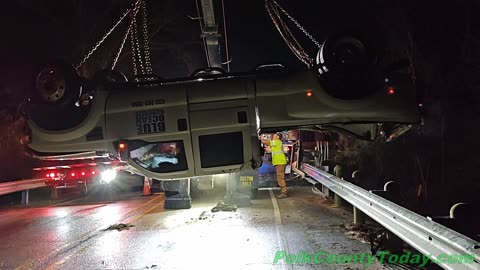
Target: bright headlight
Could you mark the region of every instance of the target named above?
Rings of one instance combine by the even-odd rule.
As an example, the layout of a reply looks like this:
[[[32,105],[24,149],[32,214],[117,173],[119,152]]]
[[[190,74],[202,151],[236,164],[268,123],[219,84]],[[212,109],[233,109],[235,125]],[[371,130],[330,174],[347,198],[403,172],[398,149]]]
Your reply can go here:
[[[101,173],[101,180],[106,183],[109,183],[114,180],[117,174],[117,172],[115,170],[111,169],[107,169]]]

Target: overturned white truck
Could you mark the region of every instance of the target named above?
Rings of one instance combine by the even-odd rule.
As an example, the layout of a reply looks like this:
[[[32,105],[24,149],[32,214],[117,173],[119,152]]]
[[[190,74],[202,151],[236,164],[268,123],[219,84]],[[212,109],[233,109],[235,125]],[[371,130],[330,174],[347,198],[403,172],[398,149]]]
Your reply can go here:
[[[123,170],[151,178],[165,181],[252,170],[261,164],[261,149],[258,133],[300,128],[335,128],[366,138],[375,138],[378,134],[378,124],[391,123],[401,126],[419,122],[415,91],[408,75],[391,71],[387,72],[376,63],[350,56],[343,56],[334,50],[333,57],[319,57],[316,68],[292,72],[282,68],[260,69],[253,73],[245,74],[223,74],[194,76],[175,80],[148,80],[129,82],[117,72],[103,72],[92,80],[80,80],[72,67],[57,64],[47,65],[38,75],[36,92],[27,108],[30,118],[29,125],[32,131],[30,147],[35,157],[45,160],[62,160],[67,163],[71,160],[88,159],[101,160],[105,166],[116,166],[116,170]],[[54,175],[53,184],[68,180],[70,174],[62,172],[61,177],[46,171],[46,175]],[[335,59],[328,63],[323,59]]]

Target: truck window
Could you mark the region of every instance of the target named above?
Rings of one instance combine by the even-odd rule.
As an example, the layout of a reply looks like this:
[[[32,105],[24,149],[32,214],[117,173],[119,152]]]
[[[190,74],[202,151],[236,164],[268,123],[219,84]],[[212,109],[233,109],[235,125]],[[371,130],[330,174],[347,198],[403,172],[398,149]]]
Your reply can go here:
[[[201,163],[202,168],[207,168],[243,164],[244,162],[244,158],[243,139],[242,132],[234,132],[230,133],[216,134],[199,136],[199,143]]]
[[[136,147],[130,151],[130,157],[135,163],[148,170],[157,173],[167,173],[187,170],[188,166],[184,149],[183,141],[177,140],[178,141],[159,142],[151,143],[147,142],[143,142],[143,144],[136,144]]]

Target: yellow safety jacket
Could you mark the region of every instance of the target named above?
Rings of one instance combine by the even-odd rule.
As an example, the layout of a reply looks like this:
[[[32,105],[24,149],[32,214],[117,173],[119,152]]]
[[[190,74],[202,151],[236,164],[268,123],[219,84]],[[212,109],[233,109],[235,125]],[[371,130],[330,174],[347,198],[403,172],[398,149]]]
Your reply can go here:
[[[281,140],[270,140],[270,144],[272,156],[272,163],[274,166],[279,165],[286,165],[286,159],[285,155],[283,151],[283,147],[282,142]]]

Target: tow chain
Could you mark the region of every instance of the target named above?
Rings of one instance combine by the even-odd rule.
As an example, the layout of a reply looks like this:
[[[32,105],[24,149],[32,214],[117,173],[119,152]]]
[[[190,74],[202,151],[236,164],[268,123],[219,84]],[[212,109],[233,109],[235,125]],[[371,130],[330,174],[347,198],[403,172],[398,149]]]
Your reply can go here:
[[[148,29],[147,14],[146,5],[145,1],[142,1],[141,3],[142,17],[143,35],[143,39],[144,51],[143,49],[145,60],[145,66],[147,74],[151,74],[153,73],[150,56],[149,39]]]
[[[122,40],[121,44],[112,64],[111,69],[112,70],[114,70],[120,56],[125,44],[129,34],[132,28],[128,27]]]
[[[132,21],[130,33],[131,42],[132,50],[132,63],[134,75],[137,81],[144,80],[151,80],[153,77],[153,71],[151,63],[149,43],[148,26],[146,4],[144,0],[140,0],[135,3],[134,12],[132,15]],[[138,24],[138,20],[141,20],[142,33],[139,33]],[[137,19],[137,14],[140,12],[141,17]]]
[[[124,19],[126,16],[130,14],[131,21],[122,39],[122,41],[111,66],[111,71],[115,68],[129,35],[132,48],[132,63],[134,76],[141,76],[149,80],[148,75],[152,75],[153,73],[150,54],[148,29],[147,12],[145,0],[134,0],[133,7],[127,10],[113,26],[95,45],[83,58],[79,64],[74,67],[77,71],[82,66],[110,35]],[[140,37],[138,21],[141,20],[142,33]],[[138,17],[139,12],[141,17],[139,19]]]
[[[131,9],[127,9],[127,10],[113,26],[95,45],[83,58],[75,67],[76,70],[79,71],[78,70],[90,57],[99,47],[106,39],[116,28],[131,11]]]
[[[121,43],[121,44],[117,53],[112,64],[111,69],[112,70],[114,70],[125,44],[130,32],[131,32],[132,26],[132,22],[130,22],[130,24],[126,31]]]
[[[321,48],[321,46],[319,43],[306,29],[294,18],[281,6],[274,0],[272,0],[273,2],[282,13],[289,18],[289,20],[293,22],[311,41],[319,48]]]
[[[282,13],[299,29],[317,46],[315,47],[321,48],[320,44],[302,25],[281,6],[280,6],[276,0],[265,0],[265,7],[273,23],[287,45],[297,58],[309,67],[310,67],[314,64],[314,60],[310,57],[306,51],[302,46],[283,19],[280,13]]]
[[[140,48],[138,38],[138,31],[137,16],[136,16],[140,8],[140,0],[135,3],[134,9],[134,13],[132,16],[132,27],[130,35],[132,51],[132,64],[133,68],[134,76],[138,76],[139,74],[138,70],[137,63],[138,62],[141,72],[141,74],[145,74],[145,72],[141,56]]]

